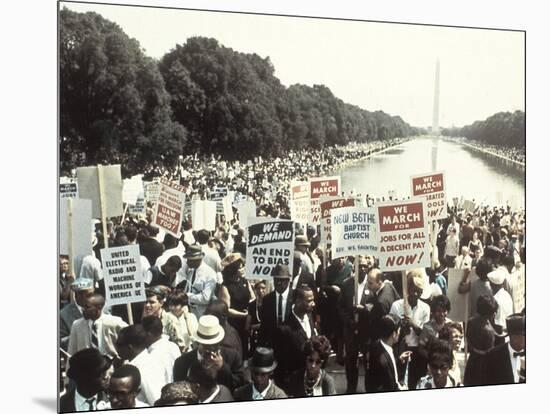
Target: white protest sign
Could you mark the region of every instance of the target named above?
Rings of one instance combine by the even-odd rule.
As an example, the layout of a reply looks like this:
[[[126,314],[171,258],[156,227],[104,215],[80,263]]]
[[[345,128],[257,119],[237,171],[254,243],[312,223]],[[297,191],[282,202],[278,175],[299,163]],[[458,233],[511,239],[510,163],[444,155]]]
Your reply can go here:
[[[143,192],[143,184],[141,175],[137,175],[129,179],[123,179],[123,186],[122,201],[130,205],[134,205],[136,202],[139,194]]]
[[[104,217],[111,217],[122,216],[123,212],[122,191],[122,183],[120,165],[109,165],[100,167],[102,171],[103,203],[105,208]],[[78,185],[79,197],[83,199],[90,199],[92,202],[92,218],[101,218],[101,211],[99,182],[97,165],[88,167],[81,167],[77,168],[76,173],[78,180]]]
[[[76,178],[60,177],[59,195],[61,199],[66,198],[78,198],[78,183]]]
[[[291,196],[290,202],[291,218],[296,222],[302,223],[304,224],[308,222],[310,210],[310,197],[309,193],[310,189],[308,182],[293,181],[291,184],[290,196]]]
[[[424,198],[426,201],[427,213],[429,221],[444,219],[447,217],[447,211],[445,189],[445,177],[444,172],[436,172],[434,173],[415,175],[411,177],[411,194],[413,198],[415,197]]]
[[[321,212],[319,200],[321,196],[338,196],[340,192],[340,176],[333,176],[331,177],[322,177],[312,178],[309,180],[310,188],[310,200],[311,206],[309,219],[309,223],[315,226],[320,224],[321,220]]]
[[[474,212],[475,208],[475,204],[473,201],[469,200],[464,200],[463,203],[463,208],[467,214],[469,212]]]
[[[159,197],[157,204],[156,204],[153,216],[153,224],[163,229],[168,233],[179,239],[181,233],[181,226],[186,195],[185,193],[186,188],[174,182],[164,179],[161,179]]]
[[[419,199],[412,199],[405,201],[395,201],[379,203],[375,206],[378,234],[379,260],[381,271],[398,271],[431,266],[428,224],[425,204],[425,200]]]
[[[456,269],[452,268],[448,270],[448,290],[447,295],[451,303],[451,309],[449,312],[448,317],[454,321],[467,321],[468,319],[467,309],[469,298],[469,294],[467,293],[462,294],[458,292],[459,286],[464,276],[464,272],[470,272],[466,269]]]
[[[156,182],[145,183],[145,196],[146,202],[151,202],[154,206],[158,201],[159,196],[160,192],[160,183]]]
[[[376,218],[375,207],[344,207],[330,210],[331,220],[332,246],[331,246],[332,258],[360,255],[377,255]]]
[[[240,227],[244,229],[248,226],[248,220],[252,217],[256,218],[256,205],[254,200],[243,200],[233,205],[237,208],[237,210],[239,217],[239,221]]]
[[[202,200],[193,200],[191,207],[192,225],[194,230],[200,230],[204,229],[210,231],[214,231],[216,226],[216,207],[217,203],[214,201]]]
[[[133,205],[129,205],[128,208],[128,212],[131,214],[140,215],[138,214],[145,215],[146,215],[146,206],[144,192],[142,191],[138,196],[135,203]]]
[[[105,283],[106,303],[107,306],[132,303],[135,302],[143,302],[146,300],[145,289],[141,267],[139,245],[128,245],[124,246],[101,249],[101,257]]]
[[[247,227],[248,239],[247,237],[246,263],[245,274],[247,279],[271,279],[271,273],[273,268],[278,264],[287,265],[291,274],[293,269],[294,241],[294,226],[292,221],[288,220],[284,220],[260,218],[249,218]]]
[[[92,209],[92,200],[78,199],[71,199],[71,205],[69,209],[69,199],[64,199],[60,200],[59,223],[59,252],[63,255],[72,255],[73,268],[77,274],[83,257],[92,253],[92,235],[91,231]],[[71,211],[71,215],[69,217],[69,211]],[[68,221],[72,218],[72,222]]]
[[[321,197],[320,200],[321,215],[320,242],[326,245],[331,243],[331,210],[334,209],[345,207],[355,206],[357,201],[353,198],[337,197]]]
[[[234,199],[230,196],[228,196],[223,198],[222,202],[223,208],[223,213],[225,217],[226,221],[230,221],[234,219],[232,204],[232,199]]]

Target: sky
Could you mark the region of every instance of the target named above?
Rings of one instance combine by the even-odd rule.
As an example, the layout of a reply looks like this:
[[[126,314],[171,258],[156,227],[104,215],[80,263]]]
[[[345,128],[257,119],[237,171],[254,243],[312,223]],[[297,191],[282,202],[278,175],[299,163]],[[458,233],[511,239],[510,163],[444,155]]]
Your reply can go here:
[[[524,110],[525,77],[524,62],[524,32],[514,31],[443,27],[377,22],[353,21],[215,12],[62,2],[69,9],[80,12],[93,11],[118,24],[127,35],[138,40],[147,55],[158,59],[191,36],[215,37],[222,45],[243,53],[256,53],[262,57],[269,57],[275,68],[275,74],[286,87],[298,83],[307,85],[324,84],[341,100],[370,111],[381,110],[392,115],[398,115],[413,126],[425,127],[432,125],[436,60],[440,59],[440,125],[444,127],[467,125],[502,111]]]

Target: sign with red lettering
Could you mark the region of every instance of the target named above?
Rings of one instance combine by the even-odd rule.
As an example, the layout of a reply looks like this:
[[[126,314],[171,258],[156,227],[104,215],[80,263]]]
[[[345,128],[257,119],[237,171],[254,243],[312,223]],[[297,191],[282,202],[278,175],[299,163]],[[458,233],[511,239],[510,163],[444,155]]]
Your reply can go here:
[[[320,200],[321,217],[321,221],[320,242],[326,245],[327,244],[331,243],[331,210],[346,207],[350,207],[355,206],[356,201],[354,198],[336,197],[322,197]]]
[[[340,176],[334,176],[332,177],[327,177],[311,178],[309,182],[310,186],[310,197],[311,207],[309,219],[309,223],[315,226],[321,224],[321,218],[320,197],[325,196],[338,196],[340,193]]]
[[[291,184],[291,199],[290,201],[291,217],[293,221],[305,224],[308,222],[310,209],[310,186],[308,182],[293,181]]]
[[[428,218],[426,212],[426,201],[418,198],[405,201],[395,201],[376,204],[376,221],[378,229],[378,253],[381,271],[398,271],[431,266],[428,224]]]
[[[444,219],[447,217],[447,206],[445,192],[445,180],[443,171],[434,173],[417,175],[411,177],[411,193],[412,197],[420,197],[426,200],[427,215],[429,221]]]
[[[179,238],[181,234],[181,226],[185,204],[185,187],[178,184],[162,178],[160,182],[160,188],[158,201],[155,207],[153,219],[153,223],[175,237]]]

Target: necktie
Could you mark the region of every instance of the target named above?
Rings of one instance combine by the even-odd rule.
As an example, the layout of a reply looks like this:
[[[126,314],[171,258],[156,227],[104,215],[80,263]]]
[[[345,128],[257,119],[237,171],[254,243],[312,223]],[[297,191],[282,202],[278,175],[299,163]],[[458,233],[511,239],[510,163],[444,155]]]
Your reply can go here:
[[[92,346],[97,349],[98,348],[98,344],[97,327],[95,320],[92,324],[92,334],[91,336]]]
[[[277,317],[278,323],[283,323],[283,299],[282,294],[279,294],[278,301],[278,306]]]
[[[513,355],[515,357],[520,357],[525,356],[525,351],[520,351],[522,352],[514,352]]]
[[[196,276],[197,269],[194,269],[191,281],[190,291],[191,290],[194,284]]]
[[[88,403],[88,408],[90,411],[94,410],[93,401],[94,403],[95,397],[91,397],[93,398],[86,399],[85,402]]]

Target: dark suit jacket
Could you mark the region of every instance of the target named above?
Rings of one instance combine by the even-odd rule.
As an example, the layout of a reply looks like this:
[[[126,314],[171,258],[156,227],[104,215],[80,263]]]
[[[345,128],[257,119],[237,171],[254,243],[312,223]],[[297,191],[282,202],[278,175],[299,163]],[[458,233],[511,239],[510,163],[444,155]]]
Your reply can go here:
[[[369,355],[369,367],[367,375],[367,384],[370,392],[393,391],[399,390],[398,389],[396,382],[395,374],[390,356],[389,356],[382,345],[378,339],[371,347]],[[399,358],[395,357],[396,364]]]
[[[252,382],[236,389],[233,396],[235,401],[252,401]],[[281,389],[273,382],[264,399],[266,400],[273,399],[287,398],[286,393]]]
[[[70,390],[60,398],[60,402],[59,406],[60,412],[76,412],[75,401],[75,389]],[[98,400],[97,402],[102,401],[107,402],[108,398],[106,394],[102,391],[97,394]]]
[[[275,334],[273,348],[278,365],[275,372],[278,378],[284,375],[289,374],[294,371],[305,367],[305,359],[303,353],[304,347],[307,337],[300,323],[292,313],[286,322],[278,327]],[[312,337],[316,335],[314,328],[314,324],[311,315],[308,316]]]
[[[59,314],[59,321],[60,343],[61,347],[65,350],[67,350],[68,343],[71,329],[73,322],[79,319],[83,316],[76,304],[70,303],[62,308]]]
[[[261,323],[259,331],[259,344],[262,346],[273,347],[273,342],[277,327],[276,302],[276,292],[272,291],[264,297],[260,315]],[[291,314],[293,298],[293,291],[290,289],[287,299],[284,316],[287,322]]]
[[[232,391],[244,383],[244,370],[242,360],[238,352],[234,350],[221,347],[221,352],[224,362],[222,369],[218,372],[217,379],[217,383],[226,386]],[[185,353],[176,359],[173,370],[174,381],[180,381],[189,380],[189,375],[195,365],[195,368],[199,363],[197,356],[197,349]]]
[[[340,300],[338,305],[338,309],[343,325],[345,334],[352,334],[357,328],[358,332],[358,337],[360,342],[365,342],[368,338],[370,323],[370,313],[366,307],[358,312],[358,320],[357,324],[355,323],[354,300],[354,278],[350,277],[344,281],[341,292]],[[372,304],[375,299],[371,292],[365,293],[367,290],[366,284],[362,293],[360,303],[362,305]]]
[[[486,377],[486,384],[509,384],[514,383],[514,377],[508,349],[508,344],[504,343],[493,348],[487,355],[486,362],[487,362]]]
[[[210,403],[229,402],[235,401],[230,390],[225,386],[219,383],[220,391],[218,394]]]
[[[392,283],[386,281],[383,287],[378,294],[375,294],[374,306],[371,312],[371,331],[370,336],[372,340],[379,339],[379,322],[383,316],[389,314],[392,305],[396,300],[400,299],[400,296]]]
[[[299,278],[296,286],[299,287],[305,285],[309,287],[316,293],[316,283],[315,278],[313,274],[302,271],[300,275],[297,277]],[[293,281],[291,281],[291,284],[293,284]]]

